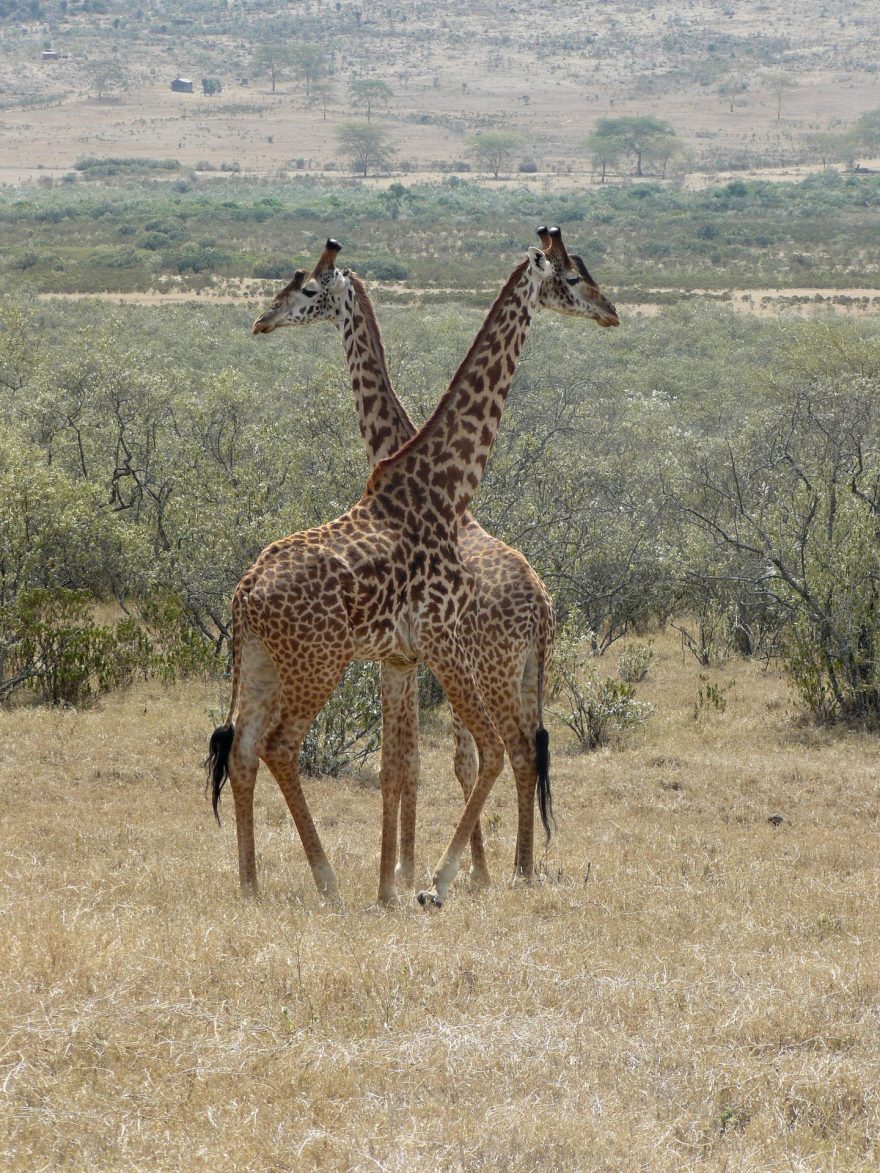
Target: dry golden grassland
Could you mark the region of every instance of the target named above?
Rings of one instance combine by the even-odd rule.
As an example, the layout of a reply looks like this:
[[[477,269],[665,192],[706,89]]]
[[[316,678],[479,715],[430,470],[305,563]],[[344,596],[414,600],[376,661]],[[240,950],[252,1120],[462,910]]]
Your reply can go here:
[[[875,739],[862,733],[810,729],[799,722],[781,678],[741,661],[712,672],[729,705],[694,716],[700,669],[666,636],[639,696],[657,707],[647,727],[624,748],[583,757],[566,754],[566,730],[554,728],[557,831],[541,884],[510,887],[516,807],[509,775],[500,778],[484,814],[495,887],[476,894],[461,876],[442,912],[427,915],[409,898],[393,912],[372,907],[377,870],[379,795],[374,776],[313,781],[307,790],[347,902],[344,910],[321,907],[274,783],[262,774],[257,796],[262,900],[245,905],[237,893],[232,805],[225,795],[222,830],[212,823],[199,768],[225,690],[217,686],[139,687],[82,713],[24,709],[0,714],[0,804],[3,837],[2,1000],[0,1007],[0,1164],[4,1169],[763,1170],[869,1170],[880,1165],[880,790]],[[435,862],[461,807],[442,718],[424,736],[418,858],[426,873]]]

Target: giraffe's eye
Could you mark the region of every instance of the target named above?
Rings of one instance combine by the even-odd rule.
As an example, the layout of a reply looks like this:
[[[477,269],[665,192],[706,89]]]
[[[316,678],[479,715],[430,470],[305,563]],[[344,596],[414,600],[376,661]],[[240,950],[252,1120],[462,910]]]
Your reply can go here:
[[[307,288],[302,290],[304,296],[311,298],[316,296],[319,290],[313,289],[309,289]]]
[[[567,284],[571,286],[577,286],[580,282],[580,277],[566,277]]]

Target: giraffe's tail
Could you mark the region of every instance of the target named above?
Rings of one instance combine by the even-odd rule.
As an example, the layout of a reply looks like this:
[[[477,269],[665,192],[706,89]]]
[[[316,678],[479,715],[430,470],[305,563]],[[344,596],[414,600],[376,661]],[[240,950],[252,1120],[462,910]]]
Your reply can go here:
[[[545,830],[548,843],[552,836],[552,828],[554,820],[552,794],[549,771],[550,760],[548,731],[542,726],[537,731],[535,737],[537,776],[537,795],[540,817]]]
[[[550,765],[549,734],[543,723],[543,696],[545,673],[552,653],[555,631],[555,615],[552,602],[547,595],[547,609],[539,628],[537,655],[537,698],[538,726],[535,736],[537,791],[538,808],[548,844],[551,839],[555,822],[553,811],[553,801],[549,769]]]
[[[231,693],[230,704],[226,719],[223,724],[214,729],[209,741],[209,751],[204,763],[206,774],[206,793],[210,792],[214,815],[219,825],[219,805],[222,789],[229,777],[229,761],[235,733],[233,718],[237,706],[240,677],[241,646],[243,633],[242,626],[246,620],[245,601],[237,590],[232,599],[232,631],[231,646],[232,650]]]
[[[234,725],[230,722],[214,729],[209,742],[209,751],[204,763],[207,775],[206,790],[210,790],[213,811],[219,825],[219,804],[222,789],[229,776],[229,760],[234,737]]]

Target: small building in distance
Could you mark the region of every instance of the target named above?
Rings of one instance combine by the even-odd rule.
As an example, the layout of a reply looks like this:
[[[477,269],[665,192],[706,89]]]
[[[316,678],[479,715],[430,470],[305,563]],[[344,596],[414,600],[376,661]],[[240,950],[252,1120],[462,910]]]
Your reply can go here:
[[[171,81],[171,90],[175,92],[184,93],[193,93],[193,80],[181,77],[177,77]]]

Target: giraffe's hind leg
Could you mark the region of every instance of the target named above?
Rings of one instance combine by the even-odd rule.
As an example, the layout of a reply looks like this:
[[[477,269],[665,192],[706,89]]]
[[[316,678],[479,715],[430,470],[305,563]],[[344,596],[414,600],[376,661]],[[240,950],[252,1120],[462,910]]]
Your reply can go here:
[[[479,763],[476,743],[457,715],[453,713],[454,759],[454,770],[462,790],[466,802],[477,780]],[[470,837],[471,859],[470,878],[475,884],[485,886],[491,882],[485,852],[481,823],[478,818]]]
[[[338,900],[338,889],[335,873],[326,855],[302,788],[299,771],[299,754],[302,743],[314,720],[333,691],[348,663],[343,657],[328,667],[327,662],[311,663],[305,655],[297,664],[296,676],[287,670],[281,680],[276,721],[265,730],[258,747],[259,755],[275,778],[294,820],[318,891],[327,899]]]
[[[229,760],[229,776],[235,807],[240,887],[244,896],[256,896],[258,892],[254,830],[253,802],[259,759],[257,745],[267,727],[275,720],[279,685],[274,665],[267,651],[259,640],[250,637],[243,643],[241,655],[241,679],[238,710]]]
[[[504,743],[516,783],[518,816],[514,876],[528,880],[534,875],[534,814],[537,772],[535,737],[539,722],[537,699],[537,662],[533,648],[523,662],[520,658],[516,663],[496,665],[490,676],[482,673],[478,679],[487,710]]]
[[[516,779],[518,799],[518,832],[514,870],[516,875],[530,879],[534,873],[534,813],[537,778],[537,756],[536,737],[542,722],[538,693],[539,663],[540,652],[532,645],[526,658],[518,698],[517,716],[514,725],[519,734],[519,757],[517,762],[511,753],[511,761]],[[512,727],[510,738],[511,745],[516,735]],[[546,791],[549,799],[549,778]]]

